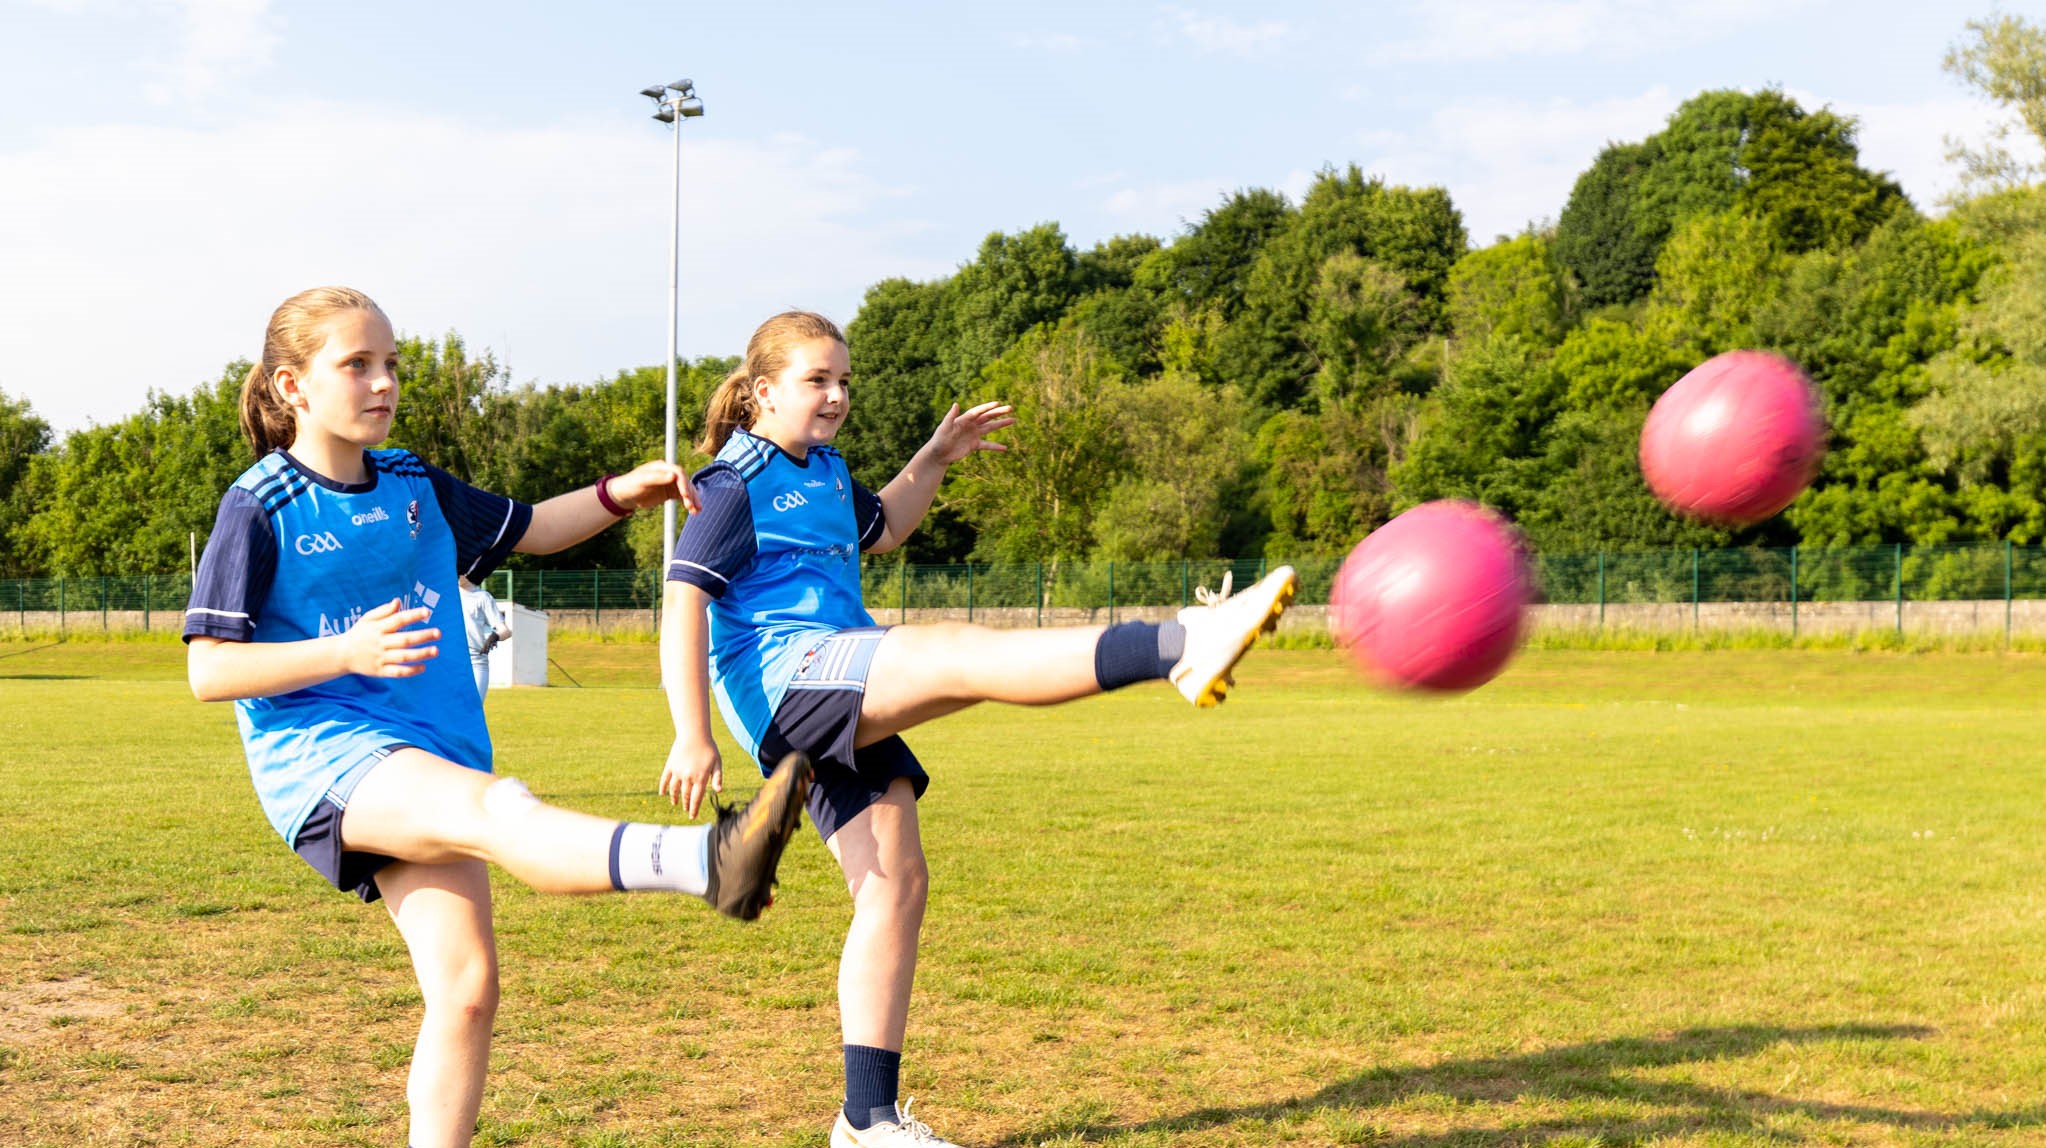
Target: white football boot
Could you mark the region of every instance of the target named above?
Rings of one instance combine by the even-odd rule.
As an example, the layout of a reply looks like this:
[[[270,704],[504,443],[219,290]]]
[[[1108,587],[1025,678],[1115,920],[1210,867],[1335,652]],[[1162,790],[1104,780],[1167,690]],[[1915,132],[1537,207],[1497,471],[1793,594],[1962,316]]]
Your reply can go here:
[[[1202,604],[1182,609],[1177,618],[1186,631],[1182,657],[1171,669],[1168,679],[1198,708],[1220,704],[1233,682],[1232,669],[1261,633],[1274,630],[1281,615],[1297,594],[1298,578],[1292,566],[1279,566],[1241,594],[1230,595],[1234,573],[1225,573],[1219,594],[1201,586],[1195,593]]]
[[[830,1138],[831,1148],[895,1148],[913,1146],[924,1148],[960,1148],[938,1136],[926,1125],[910,1116],[910,1108],[914,1101],[913,1097],[896,1106],[896,1120],[878,1122],[864,1130],[855,1130],[840,1111]]]

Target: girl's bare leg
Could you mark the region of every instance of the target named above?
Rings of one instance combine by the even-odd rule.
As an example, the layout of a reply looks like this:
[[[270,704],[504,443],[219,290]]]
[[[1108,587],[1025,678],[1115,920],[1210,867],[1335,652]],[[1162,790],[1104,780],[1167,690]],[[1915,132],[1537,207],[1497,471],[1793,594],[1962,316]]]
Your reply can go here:
[[[868,671],[856,744],[864,746],[984,700],[1047,706],[1101,693],[1095,670],[1095,652],[1104,627],[1005,630],[960,623],[894,626],[881,638]]]
[[[930,877],[922,851],[913,787],[908,779],[895,779],[881,799],[844,824],[826,844],[841,867],[854,902],[854,916],[845,941],[839,973],[839,994],[843,1043],[901,1052]]]
[[[482,861],[466,860],[443,864],[394,863],[377,872],[376,881],[391,915],[407,945],[426,1007],[414,1051],[407,1091],[410,1110],[409,1144],[414,1148],[458,1148],[470,1144],[479,1110],[499,990],[487,869]]]

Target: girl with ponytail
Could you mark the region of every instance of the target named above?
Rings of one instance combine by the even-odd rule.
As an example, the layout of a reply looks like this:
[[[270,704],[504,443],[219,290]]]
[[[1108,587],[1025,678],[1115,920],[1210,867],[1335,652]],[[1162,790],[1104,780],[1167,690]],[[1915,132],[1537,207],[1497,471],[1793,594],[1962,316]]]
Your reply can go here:
[[[807,809],[841,869],[855,907],[838,977],[846,1092],[829,1141],[834,1148],[945,1147],[897,1096],[900,1065],[928,880],[916,809],[930,777],[899,734],[984,700],[1049,705],[1144,681],[1169,678],[1196,707],[1219,703],[1235,663],[1292,599],[1298,582],[1290,567],[1281,567],[1240,596],[1210,595],[1169,623],[1003,631],[963,624],[877,626],[862,604],[859,556],[899,547],[925,516],[948,469],[973,453],[1008,449],[987,436],[1017,422],[1008,406],[992,402],[950,411],[905,468],[877,494],[856,482],[832,442],[849,410],[850,362],[844,335],[824,316],[794,310],[768,319],[752,336],[741,364],[712,395],[703,447],[715,460],[694,476],[703,508],[686,521],[667,573],[661,632],[662,670],[676,737],[658,788],[694,817],[705,794],[722,789],[722,761],[710,728],[708,693],[714,690],[725,725],[764,770],[790,752],[806,754],[815,768]]]
[[[425,1007],[409,1075],[410,1146],[440,1148],[470,1143],[479,1107],[499,989],[487,861],[545,893],[662,890],[696,894],[727,915],[752,920],[768,902],[782,846],[795,829],[808,785],[808,764],[792,756],[759,791],[750,819],[729,814],[708,828],[617,822],[543,804],[513,777],[496,778],[481,698],[465,658],[437,658],[444,623],[463,633],[458,577],[480,583],[510,552],[552,553],[589,537],[640,508],[676,498],[695,506],[695,492],[679,469],[658,460],[533,505],[482,491],[400,449],[371,450],[387,437],[400,394],[395,337],[386,316],[367,295],[343,287],[296,294],[276,309],[241,395],[241,424],[258,459],[224,495],[197,574],[184,629],[191,688],[202,701],[234,700],[252,779],[263,810],[284,841],[330,883],[367,901],[383,899],[411,955]]]

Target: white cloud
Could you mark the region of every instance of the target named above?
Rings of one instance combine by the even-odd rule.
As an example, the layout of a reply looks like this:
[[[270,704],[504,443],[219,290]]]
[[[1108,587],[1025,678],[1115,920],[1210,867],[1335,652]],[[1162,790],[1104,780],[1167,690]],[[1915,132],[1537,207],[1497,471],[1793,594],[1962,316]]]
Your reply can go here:
[[[1266,21],[1251,25],[1240,24],[1225,18],[1170,5],[1160,9],[1172,32],[1204,51],[1246,56],[1261,54],[1274,48],[1291,34],[1289,25],[1282,21]]]
[[[512,342],[519,377],[573,382],[661,358],[665,329],[671,149],[657,131],[579,124],[502,130],[395,111],[296,102],[271,106],[261,117],[215,131],[115,125],[47,133],[31,150],[0,155],[0,246],[10,270],[0,281],[0,391],[25,396],[60,429],[121,417],[135,409],[147,386],[184,392],[235,356],[255,352],[269,309],[291,292],[320,283],[348,283],[376,295],[401,329],[432,336],[454,328],[479,347]],[[760,318],[793,303],[850,319],[866,285],[891,274],[933,278],[952,267],[899,254],[915,224],[877,226],[863,213],[902,192],[867,175],[857,154],[796,137],[746,141],[685,138],[681,329],[684,354],[733,353]]]
[[[1367,133],[1359,139],[1368,160],[1360,166],[1397,184],[1445,186],[1462,212],[1473,243],[1486,244],[1496,235],[1516,233],[1530,223],[1554,219],[1560,212],[1577,177],[1608,141],[1637,140],[1658,130],[1680,101],[1659,85],[1639,95],[1584,103],[1562,99],[1526,102],[1486,98],[1457,101],[1440,107],[1415,131]]]
[[[1123,187],[1103,201],[1103,209],[1130,230],[1161,236],[1173,236],[1187,223],[1196,220],[1205,212],[1219,205],[1233,187],[1229,182],[1220,178],[1205,178],[1180,182]]]
[[[1380,55],[1395,59],[1443,61],[1497,60],[1516,57],[1567,56],[1590,52],[1606,55],[1637,53],[1652,47],[1684,44],[1721,34],[1740,27],[1774,20],[1812,0],[1428,0],[1414,5],[1420,30],[1413,38],[1385,45]]]
[[[150,101],[161,104],[195,102],[213,95],[236,77],[268,67],[280,39],[267,0],[170,0],[178,28],[174,54],[150,67],[154,78],[144,86]]]

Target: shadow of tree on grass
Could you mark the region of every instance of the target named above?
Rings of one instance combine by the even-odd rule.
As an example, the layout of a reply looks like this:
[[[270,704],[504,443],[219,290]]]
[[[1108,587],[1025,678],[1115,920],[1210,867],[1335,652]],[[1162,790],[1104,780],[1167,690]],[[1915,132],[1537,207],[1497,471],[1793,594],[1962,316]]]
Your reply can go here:
[[[1741,1025],[1686,1030],[1658,1036],[1619,1037],[1515,1055],[1371,1069],[1304,1096],[1236,1106],[1215,1106],[1144,1122],[1113,1124],[1087,1118],[1052,1121],[1020,1131],[1000,1143],[1012,1147],[1048,1141],[1150,1139],[1264,1122],[1291,1123],[1320,1118],[1342,1125],[1341,1141],[1401,1148],[1442,1148],[1521,1144],[1570,1135],[1612,1146],[1701,1133],[1730,1134],[1782,1141],[1801,1139],[1774,1126],[1788,1115],[1818,1122],[1847,1121],[1916,1130],[2019,1127],[2046,1122],[2046,1110],[1943,1112],[1797,1099],[1746,1088],[1719,1088],[1641,1077],[1639,1070],[1751,1056],[1775,1044],[1920,1039],[1933,1033],[1921,1026],[1832,1025],[1801,1028]],[[1419,1096],[1445,1098],[1456,1127],[1417,1135],[1395,1135],[1372,1124],[1372,1111]],[[1488,1109],[1518,1100],[1578,1109],[1549,1116]],[[1639,1116],[1580,1111],[1604,1102],[1655,1110]]]

